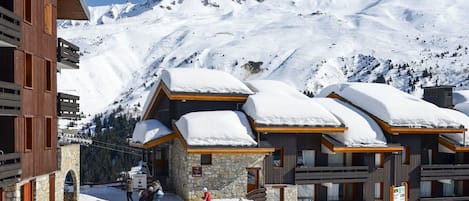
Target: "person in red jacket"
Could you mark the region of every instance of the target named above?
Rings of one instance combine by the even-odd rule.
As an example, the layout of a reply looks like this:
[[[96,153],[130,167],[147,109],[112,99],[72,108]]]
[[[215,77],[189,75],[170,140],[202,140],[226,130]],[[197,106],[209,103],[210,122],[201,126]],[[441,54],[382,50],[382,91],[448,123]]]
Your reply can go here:
[[[205,201],[211,201],[211,197],[210,193],[209,193],[207,188],[205,187],[203,188],[204,196],[201,198]]]

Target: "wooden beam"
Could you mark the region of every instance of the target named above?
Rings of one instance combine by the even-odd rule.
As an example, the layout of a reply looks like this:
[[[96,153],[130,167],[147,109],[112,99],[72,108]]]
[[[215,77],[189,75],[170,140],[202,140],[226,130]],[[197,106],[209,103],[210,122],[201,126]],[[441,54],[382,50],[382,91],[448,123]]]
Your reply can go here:
[[[57,0],[57,19],[62,19],[83,20],[89,20],[89,12],[87,7],[84,6],[87,6],[82,4],[84,4],[84,0]]]
[[[188,146],[189,147],[186,141],[175,124],[174,122],[172,125],[173,131],[176,135],[176,136],[179,140],[183,146],[185,150],[188,150]]]
[[[171,133],[171,134],[155,139],[144,144],[143,147],[144,149],[148,149],[156,146],[169,141],[177,137],[175,133]]]
[[[300,133],[304,134],[307,133],[312,134],[333,133],[343,133],[348,128],[344,127],[318,127],[296,126],[271,126],[259,125],[250,117],[248,117],[249,122],[251,126],[255,131],[259,132],[272,133],[272,134],[277,133],[287,134],[290,133]]]
[[[440,136],[438,139],[439,144],[440,144],[446,147],[452,151],[457,152],[469,152],[469,146],[457,146],[453,143],[449,141],[450,140],[444,138]]]
[[[393,134],[434,134],[445,133],[450,134],[463,133],[467,130],[464,128],[420,128],[402,127],[398,127],[392,126],[388,123],[375,116],[362,108],[356,105],[348,100],[333,92],[326,97],[335,98],[336,98],[349,104],[362,111],[374,119],[383,130],[388,133]]]
[[[323,137],[321,139],[321,143],[327,147],[329,149],[334,152],[347,153],[373,153],[392,152],[399,152],[404,150],[403,146],[383,147],[358,147],[334,146],[330,141]]]

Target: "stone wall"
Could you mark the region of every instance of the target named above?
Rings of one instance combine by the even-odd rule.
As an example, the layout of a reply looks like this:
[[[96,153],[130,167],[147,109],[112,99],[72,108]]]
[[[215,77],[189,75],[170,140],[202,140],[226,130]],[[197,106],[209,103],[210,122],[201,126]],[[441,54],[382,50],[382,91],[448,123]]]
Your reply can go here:
[[[244,198],[247,192],[247,172],[246,168],[262,168],[263,164],[264,154],[212,154],[212,165],[200,165],[200,154],[187,154],[179,140],[173,140],[173,144],[171,148],[171,165],[170,178],[178,194],[185,200],[199,200],[203,193],[202,191],[203,187],[207,187],[213,198]],[[192,167],[202,167],[202,176],[198,177],[193,177],[192,172]],[[262,185],[263,177],[261,169],[259,177],[260,185]]]
[[[35,181],[35,185],[33,191],[35,195],[34,200],[49,200],[49,175],[43,175],[25,180],[19,182],[14,185],[10,186],[5,189],[5,200],[8,201],[21,201],[21,186],[33,180]]]
[[[267,197],[267,201],[272,201],[279,200],[278,197],[279,194],[278,193],[279,189],[282,188],[284,189],[284,200],[293,201],[297,201],[298,197],[297,192],[297,187],[296,185],[278,184],[268,184],[270,185],[265,185]]]
[[[56,173],[55,184],[56,189],[55,193],[56,201],[60,201],[64,200],[64,189],[65,181],[67,173],[71,173],[75,183],[73,188],[75,196],[71,196],[71,200],[79,200],[80,173],[80,145],[76,144],[71,144],[69,145],[63,145],[59,147],[58,155],[59,169]]]

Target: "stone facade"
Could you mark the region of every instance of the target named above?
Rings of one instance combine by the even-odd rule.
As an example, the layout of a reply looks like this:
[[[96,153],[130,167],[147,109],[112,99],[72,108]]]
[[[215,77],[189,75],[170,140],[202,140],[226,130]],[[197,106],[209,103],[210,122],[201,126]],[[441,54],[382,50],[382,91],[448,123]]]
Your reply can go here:
[[[201,154],[187,154],[179,140],[173,140],[170,150],[171,154],[170,168],[171,166],[170,177],[177,193],[185,200],[200,200],[203,194],[202,187],[207,187],[213,198],[244,198],[247,192],[247,172],[246,168],[262,168],[263,164],[264,154],[212,154],[212,165],[201,165]],[[192,176],[192,167],[202,167],[202,176]],[[260,185],[262,185],[263,177],[261,169],[259,177]]]
[[[296,185],[278,184],[267,184],[265,185],[267,197],[266,195],[267,201],[273,201],[278,200],[279,190],[279,189],[283,188],[284,194],[284,200],[292,201],[296,201],[298,200],[297,187]]]
[[[80,145],[76,144],[70,145],[60,146],[58,154],[59,156],[58,160],[59,162],[59,170],[55,174],[55,201],[64,201],[64,186],[65,178],[68,172],[70,172],[76,183],[74,185],[74,192],[71,200],[75,201],[79,199],[79,184],[80,162]],[[35,196],[33,200],[43,201],[50,200],[49,197],[50,193],[49,192],[50,175],[46,174],[18,182],[16,185],[12,185],[5,189],[5,201],[21,201],[21,186],[33,180],[34,180],[35,184],[33,191]],[[55,173],[53,172],[51,175]]]
[[[65,200],[64,197],[64,185],[66,177],[69,172],[72,176],[74,184],[73,185],[73,193],[71,193],[70,200],[74,201],[79,200],[80,172],[80,144],[71,144],[69,145],[64,145],[60,146],[58,162],[59,162],[59,169],[56,173],[55,184],[56,188],[55,195],[57,201]]]

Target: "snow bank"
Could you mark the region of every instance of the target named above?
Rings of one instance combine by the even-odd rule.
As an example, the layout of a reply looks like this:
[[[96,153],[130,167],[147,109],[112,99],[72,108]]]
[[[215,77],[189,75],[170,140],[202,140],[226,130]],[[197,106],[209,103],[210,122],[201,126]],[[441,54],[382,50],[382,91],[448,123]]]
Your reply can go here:
[[[387,142],[381,129],[377,123],[370,117],[363,112],[356,108],[344,102],[337,99],[325,98],[314,98],[315,101],[324,107],[338,118],[343,122],[348,129],[342,134],[329,135],[338,140],[347,146],[352,147],[359,147],[366,146],[370,147],[385,146]]]
[[[456,110],[443,108],[441,109],[444,111],[450,116],[454,119],[455,119],[463,125],[464,125],[465,128],[469,128],[469,117],[465,114]],[[444,134],[444,136],[454,140],[461,145],[469,145],[469,131],[465,131],[465,133],[461,134]]]
[[[454,91],[453,94],[453,104],[455,105],[465,102],[469,102],[469,90],[457,90],[459,91]]]
[[[401,91],[391,86],[385,84],[369,83],[345,83],[341,84],[333,84],[323,89],[319,94],[320,97],[325,97],[331,93],[334,92],[348,100],[392,126],[399,127],[422,128],[459,128],[461,125],[455,121],[439,108],[436,106],[423,100]]]
[[[157,120],[151,119],[149,120],[141,121],[136,124],[133,134],[132,139],[133,142],[138,143],[144,144],[153,140],[167,135],[172,133],[172,130],[171,130],[164,125],[159,121]]]
[[[162,71],[161,79],[172,92],[180,92],[203,93],[215,93],[238,94],[254,94],[249,88],[236,78],[226,72],[215,70],[195,68],[173,68],[171,69],[167,69]]]
[[[306,126],[331,126],[336,127],[341,126],[341,122],[321,106],[309,98],[293,88],[282,82],[271,80],[256,80],[246,83],[257,93],[249,96],[245,104],[243,105],[243,109],[256,123],[270,125]]]
[[[464,102],[460,103],[456,105],[455,106],[454,108],[459,111],[469,116],[469,102]]]
[[[183,115],[175,124],[186,141],[188,145],[193,146],[253,146],[257,144],[254,140],[254,136],[252,132],[248,121],[246,117],[242,112],[234,111],[207,111],[203,112],[194,112]]]

